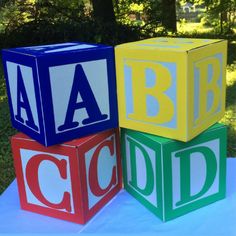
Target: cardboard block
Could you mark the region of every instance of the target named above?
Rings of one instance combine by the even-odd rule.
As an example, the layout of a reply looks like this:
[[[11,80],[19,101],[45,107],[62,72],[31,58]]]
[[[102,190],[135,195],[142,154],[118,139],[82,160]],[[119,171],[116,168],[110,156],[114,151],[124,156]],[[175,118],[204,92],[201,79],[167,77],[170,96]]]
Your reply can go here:
[[[219,124],[215,124],[207,130],[191,141],[186,143],[126,129],[122,129],[122,155],[124,179],[124,185],[126,190],[153,213],[164,221],[170,220],[207,205],[225,197],[226,179],[226,126]]]
[[[189,141],[218,121],[224,115],[225,107],[225,83],[227,52],[227,41],[223,40],[197,39],[169,38],[154,38],[140,41],[118,45],[115,49],[117,81],[119,116],[119,123],[121,127],[140,131],[152,134],[182,141]]]
[[[121,175],[121,164],[119,146],[119,138],[118,129],[113,129],[104,132],[50,147],[46,147],[38,143],[22,133],[19,133],[12,137],[12,147],[16,174],[21,205],[22,209],[61,219],[70,221],[82,224],[85,223],[96,213],[110,200],[116,195],[121,188],[122,184]]]
[[[6,78],[12,125],[19,130],[46,146],[53,145],[91,134],[118,127],[117,109],[116,86],[114,56],[114,49],[110,46],[87,44],[76,42],[68,43],[28,47],[10,49],[2,51],[5,77]]]

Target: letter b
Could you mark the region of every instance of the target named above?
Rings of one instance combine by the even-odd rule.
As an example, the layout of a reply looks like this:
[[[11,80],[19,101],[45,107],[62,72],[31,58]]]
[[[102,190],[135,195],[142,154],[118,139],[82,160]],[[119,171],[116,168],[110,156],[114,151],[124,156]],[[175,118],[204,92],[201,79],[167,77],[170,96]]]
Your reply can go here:
[[[221,91],[220,87],[218,83],[220,76],[220,68],[221,66],[219,61],[217,58],[211,57],[212,58],[207,58],[196,63],[196,68],[198,69],[199,73],[199,85],[198,85],[200,89],[199,92],[200,94],[198,95],[199,99],[198,104],[199,102],[199,114],[196,123],[200,123],[207,119],[210,116],[215,113],[218,107],[219,107],[221,96]],[[210,93],[212,96],[211,102],[210,104],[209,97]],[[209,71],[211,67],[212,69],[212,73],[211,75]]]
[[[133,108],[133,113],[127,115],[131,118],[135,120],[140,120],[160,124],[168,122],[172,120],[174,113],[174,108],[173,101],[168,96],[165,92],[171,87],[172,82],[172,78],[169,70],[160,63],[146,62],[128,61],[127,64],[131,69],[132,73],[132,84]],[[152,108],[155,112],[154,111],[155,115],[148,115],[148,102],[151,100],[156,101],[156,107],[152,106]],[[151,70],[155,76],[154,83],[152,81],[151,86],[146,82],[151,78],[147,78],[147,70]]]

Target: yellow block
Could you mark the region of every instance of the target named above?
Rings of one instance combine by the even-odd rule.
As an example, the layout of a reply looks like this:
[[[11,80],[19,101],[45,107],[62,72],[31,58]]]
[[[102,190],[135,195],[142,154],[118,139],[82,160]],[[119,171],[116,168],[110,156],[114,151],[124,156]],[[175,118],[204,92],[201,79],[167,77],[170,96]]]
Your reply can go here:
[[[223,40],[174,38],[165,38],[155,38],[129,43],[118,45],[115,49],[118,97],[119,117],[119,122],[121,127],[132,129],[183,141],[189,141],[203,131],[216,122],[223,116],[225,109],[225,83],[227,48],[227,41]]]

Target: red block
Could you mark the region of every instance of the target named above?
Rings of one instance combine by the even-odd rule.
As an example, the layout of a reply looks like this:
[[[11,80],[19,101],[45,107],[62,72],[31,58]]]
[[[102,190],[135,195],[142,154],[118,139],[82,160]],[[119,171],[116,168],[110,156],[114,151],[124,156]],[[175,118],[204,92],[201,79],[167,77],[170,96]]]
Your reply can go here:
[[[113,129],[104,132],[78,139],[62,144],[49,147],[45,147],[23,134],[19,133],[12,137],[12,146],[20,200],[22,209],[61,219],[83,224],[85,223],[109,201],[122,188],[121,166],[119,136],[118,129]]]

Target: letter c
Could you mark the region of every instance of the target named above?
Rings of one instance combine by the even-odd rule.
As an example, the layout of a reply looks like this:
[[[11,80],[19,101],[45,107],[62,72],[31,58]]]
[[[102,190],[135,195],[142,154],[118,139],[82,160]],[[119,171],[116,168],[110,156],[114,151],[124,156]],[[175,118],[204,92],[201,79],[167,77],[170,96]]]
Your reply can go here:
[[[59,203],[53,203],[47,200],[41,191],[39,182],[39,178],[38,173],[41,162],[45,161],[49,161],[55,164],[57,167],[59,171],[60,175],[62,179],[66,179],[67,178],[67,174],[66,172],[67,168],[67,164],[66,160],[59,160],[52,156],[44,154],[38,154],[31,158],[28,162],[26,168],[26,179],[29,187],[31,191],[38,200],[45,205],[52,208],[60,209],[64,209],[69,212],[71,212],[70,192],[64,192],[64,194],[61,202]]]
[[[101,150],[101,149],[105,147],[106,146],[109,148],[111,156],[114,155],[114,138],[111,138],[111,140],[106,140],[99,145],[96,149],[93,155],[90,164],[91,162],[89,169],[89,180],[90,188],[93,194],[97,196],[101,196],[107,193],[110,189],[116,182],[116,168],[117,167],[113,166],[112,171],[112,176],[110,182],[106,188],[102,188],[99,183],[98,178],[98,167],[97,169],[98,163],[99,154]]]

